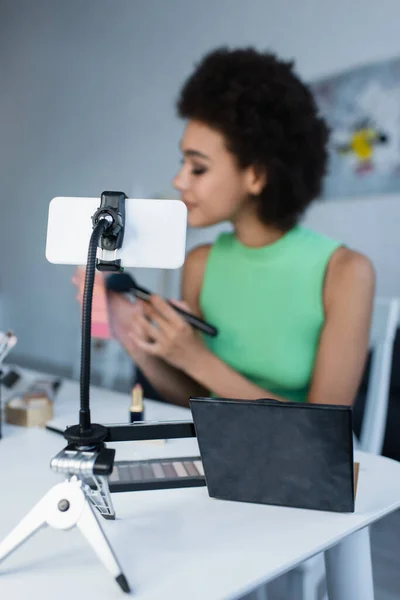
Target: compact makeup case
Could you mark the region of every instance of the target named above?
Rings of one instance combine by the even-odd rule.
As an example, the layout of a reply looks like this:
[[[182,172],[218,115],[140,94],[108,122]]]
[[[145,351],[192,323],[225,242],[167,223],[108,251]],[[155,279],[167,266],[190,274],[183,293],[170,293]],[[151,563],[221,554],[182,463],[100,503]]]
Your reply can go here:
[[[353,512],[355,500],[355,474],[358,465],[353,464],[352,407],[302,403],[282,402],[267,399],[253,400],[238,400],[192,397],[190,403],[208,491],[211,497],[226,500],[258,503],[341,512]]]

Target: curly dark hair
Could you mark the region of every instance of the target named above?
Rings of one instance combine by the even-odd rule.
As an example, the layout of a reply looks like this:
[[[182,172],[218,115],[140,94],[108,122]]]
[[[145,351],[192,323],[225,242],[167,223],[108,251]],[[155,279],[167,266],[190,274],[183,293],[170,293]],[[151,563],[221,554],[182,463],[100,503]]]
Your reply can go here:
[[[257,199],[260,219],[267,224],[276,226],[283,230],[289,230],[295,225],[306,208],[320,192],[327,159],[328,129],[324,121],[318,114],[317,106],[309,89],[293,72],[293,62],[285,62],[269,52],[259,52],[253,48],[233,49],[222,47],[211,52],[204,57],[184,85],[177,102],[178,113],[181,118],[198,120],[217,130],[223,134],[229,151],[235,156],[241,168],[251,165],[265,170],[267,174],[267,184]]]

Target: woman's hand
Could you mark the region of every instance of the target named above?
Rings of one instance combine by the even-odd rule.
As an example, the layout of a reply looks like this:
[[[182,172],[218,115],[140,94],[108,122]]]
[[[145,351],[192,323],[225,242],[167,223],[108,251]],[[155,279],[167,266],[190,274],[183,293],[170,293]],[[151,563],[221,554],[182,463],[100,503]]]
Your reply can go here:
[[[205,347],[200,335],[163,299],[156,295],[152,295],[149,303],[141,301],[142,314],[137,312],[132,322],[132,331],[131,336],[135,343],[143,352],[164,359],[168,364],[187,372],[191,364]],[[183,302],[171,301],[188,312],[192,310]]]
[[[133,303],[121,294],[113,292],[107,292],[107,305],[110,329],[113,336],[131,353],[136,346],[135,341],[135,337],[132,335],[134,323],[136,318],[143,315],[142,306],[137,302]]]

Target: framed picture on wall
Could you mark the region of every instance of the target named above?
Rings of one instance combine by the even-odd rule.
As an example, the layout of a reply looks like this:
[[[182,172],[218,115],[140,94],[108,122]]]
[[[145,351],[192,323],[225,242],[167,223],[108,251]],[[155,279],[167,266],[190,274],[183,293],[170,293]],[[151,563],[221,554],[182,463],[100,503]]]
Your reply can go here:
[[[356,68],[312,82],[311,86],[318,105],[331,130],[329,149],[330,154],[329,169],[325,179],[323,194],[323,198],[332,198],[381,193],[392,193],[400,191],[400,57],[393,59]]]

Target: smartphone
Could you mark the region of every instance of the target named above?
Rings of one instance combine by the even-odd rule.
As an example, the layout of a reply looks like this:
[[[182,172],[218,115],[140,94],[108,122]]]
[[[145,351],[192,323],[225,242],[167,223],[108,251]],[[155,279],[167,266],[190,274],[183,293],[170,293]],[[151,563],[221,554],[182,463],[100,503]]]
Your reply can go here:
[[[176,269],[182,266],[185,259],[187,219],[187,208],[180,200],[127,198],[125,202],[125,228],[122,248],[118,250],[113,258],[120,259],[122,267],[134,267]],[[100,198],[72,197],[54,197],[49,204],[46,249],[46,258],[50,263],[73,265],[86,265],[90,238],[92,231],[92,216],[100,206]],[[99,258],[102,250],[98,248]]]

